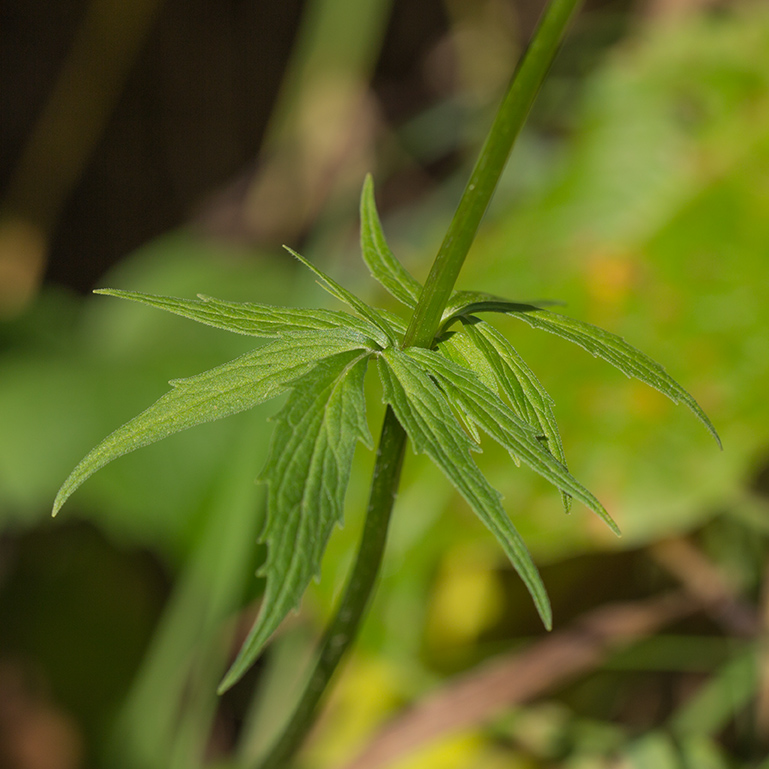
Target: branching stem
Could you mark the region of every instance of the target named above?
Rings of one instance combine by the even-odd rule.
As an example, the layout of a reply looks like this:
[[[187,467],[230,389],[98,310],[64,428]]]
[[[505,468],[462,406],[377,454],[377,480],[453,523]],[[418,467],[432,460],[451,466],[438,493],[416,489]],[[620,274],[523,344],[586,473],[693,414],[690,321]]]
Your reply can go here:
[[[458,276],[514,143],[580,0],[551,0],[506,93],[433,265],[403,341],[403,347],[413,346],[430,347]],[[356,635],[375,584],[385,545],[390,516],[397,490],[407,436],[389,406],[384,419],[375,465],[367,514],[358,554],[338,611],[323,640],[319,657],[299,704],[280,737],[260,765],[260,769],[283,769],[296,751],[313,722],[314,711],[339,662]]]

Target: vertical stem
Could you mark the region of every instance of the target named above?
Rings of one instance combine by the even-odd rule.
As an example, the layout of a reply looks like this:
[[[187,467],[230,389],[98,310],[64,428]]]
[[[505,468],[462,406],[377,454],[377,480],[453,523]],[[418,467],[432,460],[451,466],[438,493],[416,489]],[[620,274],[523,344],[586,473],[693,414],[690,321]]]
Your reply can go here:
[[[406,439],[406,434],[389,406],[385,414],[376,458],[368,507],[358,555],[339,609],[322,642],[320,655],[302,697],[287,726],[260,765],[260,769],[278,769],[284,766],[298,748],[313,722],[314,710],[345,651],[353,641],[372,592],[382,559],[390,517],[398,486]]]
[[[429,347],[439,327],[442,314],[452,292],[457,278],[505,165],[508,157],[543,80],[554,58],[566,28],[581,0],[553,0],[547,8],[534,36],[515,73],[494,121],[432,267],[404,339],[403,346]]]
[[[561,41],[564,32],[578,5],[580,0],[552,0],[510,84],[433,265],[403,341],[403,346],[430,346],[439,326],[442,314],[514,143]],[[385,416],[377,455],[365,525],[357,558],[339,609],[324,638],[318,660],[298,706],[283,733],[260,765],[260,769],[278,769],[285,767],[311,726],[315,709],[336,667],[355,636],[373,590],[384,550],[388,525],[398,485],[407,435],[388,406]]]

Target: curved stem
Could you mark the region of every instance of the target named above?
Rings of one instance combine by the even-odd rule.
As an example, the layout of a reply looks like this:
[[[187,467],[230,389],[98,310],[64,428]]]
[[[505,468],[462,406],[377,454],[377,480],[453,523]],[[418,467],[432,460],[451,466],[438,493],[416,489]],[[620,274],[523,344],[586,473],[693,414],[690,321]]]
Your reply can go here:
[[[580,0],[551,0],[507,91],[433,265],[403,341],[403,347],[431,345],[457,278],[517,136],[556,52],[566,28]],[[314,711],[340,660],[356,634],[375,584],[385,546],[388,525],[398,485],[407,435],[388,406],[384,420],[378,449],[365,525],[356,561],[338,611],[324,638],[318,660],[296,710],[278,740],[260,765],[260,769],[282,769],[296,751],[313,722]]]
[[[375,464],[368,507],[358,555],[338,611],[323,640],[319,657],[300,701],[284,731],[260,765],[260,769],[277,769],[284,766],[298,748],[312,724],[315,709],[342,656],[353,640],[369,601],[379,570],[386,541],[387,531],[398,485],[406,440],[406,434],[389,406],[385,414]]]

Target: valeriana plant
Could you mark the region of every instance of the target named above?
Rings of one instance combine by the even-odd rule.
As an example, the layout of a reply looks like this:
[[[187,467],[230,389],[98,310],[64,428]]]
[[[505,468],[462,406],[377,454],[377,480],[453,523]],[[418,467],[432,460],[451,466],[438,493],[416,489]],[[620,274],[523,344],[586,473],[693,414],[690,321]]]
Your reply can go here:
[[[95,292],[140,302],[214,327],[271,341],[232,361],[193,377],[170,382],[173,388],[156,403],[107,437],[78,464],[59,490],[53,514],[87,478],[114,458],[198,424],[238,413],[284,393],[288,397],[276,420],[269,455],[260,477],[267,486],[267,520],[261,537],[269,553],[260,573],[267,581],[261,610],[248,637],[221,684],[220,692],[234,685],[251,666],[285,616],[298,605],[311,579],[318,575],[329,535],[341,521],[356,443],[375,447],[367,423],[363,382],[368,365],[375,365],[387,406],[379,440],[368,508],[358,555],[339,608],[321,644],[318,660],[296,711],[262,766],[281,766],[299,745],[320,697],[360,622],[379,569],[407,438],[416,452],[428,454],[499,542],[528,589],[545,626],[551,628],[551,611],[545,588],[522,539],[501,504],[500,494],[490,485],[471,457],[485,434],[505,448],[516,463],[527,465],[559,489],[566,510],[575,498],[596,512],[616,534],[620,531],[602,505],[568,470],[550,396],[508,340],[481,316],[498,313],[569,340],[691,409],[718,441],[716,431],[699,405],[660,365],[612,333],[545,308],[472,291],[454,291],[455,282],[513,144],[575,7],[577,0],[554,0],[547,10],[501,106],[424,287],[394,257],[387,244],[376,208],[372,178],[366,177],[360,204],[362,256],[375,280],[412,312],[410,322],[361,301],[294,251],[287,249],[318,277],[318,283],[353,312],[229,302],[201,295],[193,300],[106,289]]]

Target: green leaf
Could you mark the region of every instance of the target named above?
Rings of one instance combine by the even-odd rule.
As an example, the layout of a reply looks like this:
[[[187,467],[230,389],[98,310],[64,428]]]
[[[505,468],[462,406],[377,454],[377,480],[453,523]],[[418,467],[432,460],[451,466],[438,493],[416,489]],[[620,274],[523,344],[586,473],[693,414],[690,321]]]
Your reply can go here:
[[[497,385],[493,372],[485,358],[474,344],[463,334],[450,332],[436,345],[443,355],[457,364],[473,371],[484,384],[491,389],[496,391]],[[475,424],[460,407],[458,411],[463,423],[472,436],[476,443],[480,443],[480,437]],[[520,465],[520,461],[517,457],[513,457],[516,465]]]
[[[456,420],[444,394],[436,385],[420,363],[404,351],[392,348],[383,352],[379,359],[379,370],[384,392],[384,399],[393,409],[398,419],[412,441],[415,451],[427,454],[443,472],[498,540],[532,596],[543,623],[549,629],[552,625],[552,613],[547,595],[538,572],[522,539],[502,507],[499,493],[491,487],[471,457],[470,450],[477,449]],[[409,353],[413,352],[418,348],[410,348]]]
[[[509,310],[505,312],[524,321],[534,328],[545,330],[582,347],[595,356],[602,358],[630,377],[634,377],[656,389],[676,403],[683,402],[705,426],[721,448],[721,439],[708,417],[693,397],[677,382],[671,377],[661,365],[629,344],[621,337],[591,324],[559,314],[536,309],[523,311],[519,310]]]
[[[195,300],[145,294],[139,292],[110,289],[97,289],[94,293],[132,300],[194,320],[201,323],[236,333],[263,338],[277,338],[300,331],[319,331],[346,328],[358,333],[364,338],[379,342],[383,341],[380,329],[368,322],[344,312],[324,310],[274,306],[261,304],[230,302],[202,295]]]
[[[751,646],[738,650],[735,656],[723,665],[674,713],[669,725],[671,732],[678,737],[717,735],[741,712],[755,696],[761,681],[758,665],[758,656],[756,647]]]
[[[366,304],[344,288],[291,248],[284,246],[284,248],[315,274],[320,279],[320,285],[332,295],[349,306],[381,331],[384,335],[384,339],[378,340],[382,347],[397,344],[398,340],[394,331],[382,313]]]
[[[534,328],[545,330],[580,346],[595,356],[602,358],[630,377],[636,378],[661,392],[677,404],[684,403],[705,426],[722,449],[721,439],[708,417],[693,397],[667,373],[663,366],[629,344],[621,337],[591,324],[539,308],[546,303],[522,304],[479,292],[457,292],[443,315],[443,329],[459,318],[480,312],[497,312],[511,315],[524,321]]]
[[[528,365],[504,336],[486,322],[477,319],[465,323],[464,330],[491,369],[502,390],[510,400],[518,414],[529,423],[539,427],[547,441],[547,450],[566,467],[566,463],[562,440],[553,409],[553,401]],[[571,496],[562,491],[562,499],[565,511],[569,511],[571,504]]]
[[[473,371],[483,384],[497,393],[498,379],[493,362],[488,359],[474,342],[470,340],[469,336],[463,333],[451,332],[438,341],[437,347],[443,355],[457,364]],[[524,414],[519,415],[525,418]]]
[[[558,460],[531,435],[531,426],[521,421],[496,394],[480,382],[473,372],[456,365],[437,352],[416,348],[409,348],[405,354],[417,361],[438,381],[452,402],[456,402],[481,429],[534,470],[557,487],[583,502],[603,519],[616,535],[621,534],[616,524],[593,494],[578,482]]]
[[[415,307],[421,294],[422,286],[395,257],[389,248],[383,232],[375,201],[373,179],[369,173],[364,182],[360,204],[361,233],[360,238],[363,258],[374,278],[394,297],[411,308]]]
[[[352,351],[326,358],[300,379],[294,381],[287,403],[278,416],[269,456],[261,477],[268,483],[268,521],[261,539],[269,544],[267,560],[260,573],[268,579],[261,611],[235,661],[220,686],[220,692],[232,686],[256,660],[264,645],[286,615],[297,607],[309,582],[319,574],[322,557],[329,537],[335,525],[342,523],[344,502],[355,445],[358,439],[373,449],[373,442],[366,423],[363,384],[369,352]]]
[[[228,416],[246,410],[283,392],[291,382],[304,375],[321,359],[349,350],[368,349],[361,340],[342,331],[305,332],[269,343],[232,361],[195,376],[170,382],[173,389],[140,414],[109,435],[78,464],[61,487],[54,502],[53,511],[54,516],[70,495],[90,476],[115,458],[199,424]]]
[[[531,302],[516,302],[489,293],[473,291],[458,291],[453,294],[442,315],[441,327],[444,331],[454,321],[462,317],[468,317],[477,312],[498,312],[505,313],[518,311],[525,312],[543,307],[564,304],[560,302],[549,300],[539,300]]]

